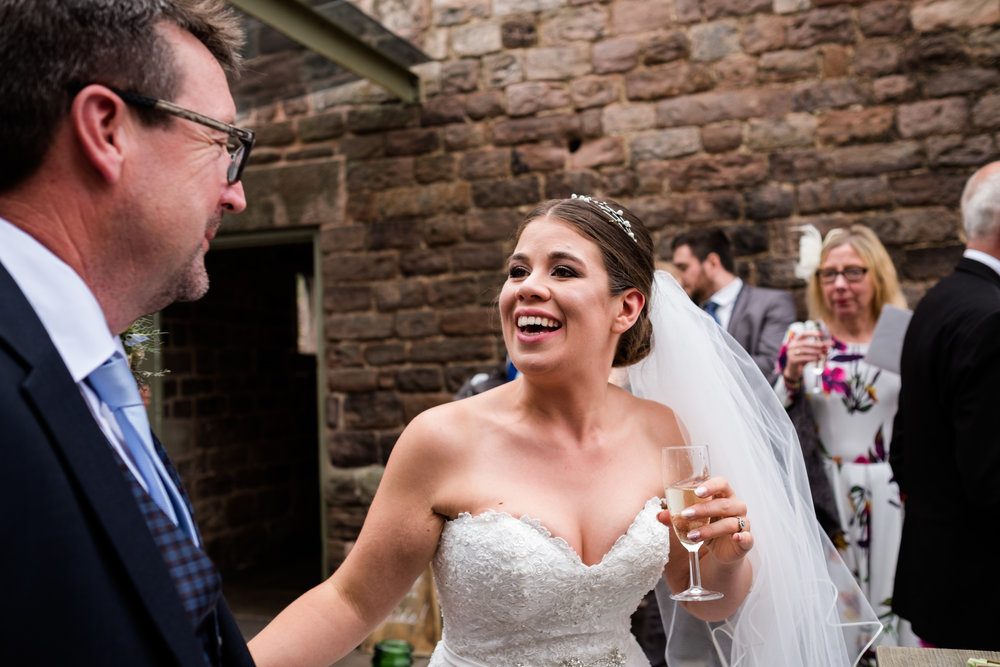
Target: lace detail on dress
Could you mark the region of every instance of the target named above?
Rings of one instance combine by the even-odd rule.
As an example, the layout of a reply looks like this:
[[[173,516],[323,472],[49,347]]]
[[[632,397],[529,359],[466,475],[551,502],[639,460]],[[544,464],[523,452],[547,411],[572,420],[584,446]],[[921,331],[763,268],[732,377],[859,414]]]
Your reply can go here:
[[[443,640],[448,649],[436,651],[429,665],[435,667],[461,663],[448,658],[445,653],[468,660],[465,664],[482,664],[492,666],[613,667],[649,665],[630,631],[630,616],[661,575],[669,553],[669,529],[656,519],[661,500],[653,497],[644,506],[624,535],[620,536],[598,564],[587,566],[563,538],[555,537],[538,520],[490,510],[475,516],[464,513],[445,525],[433,564],[444,621]]]

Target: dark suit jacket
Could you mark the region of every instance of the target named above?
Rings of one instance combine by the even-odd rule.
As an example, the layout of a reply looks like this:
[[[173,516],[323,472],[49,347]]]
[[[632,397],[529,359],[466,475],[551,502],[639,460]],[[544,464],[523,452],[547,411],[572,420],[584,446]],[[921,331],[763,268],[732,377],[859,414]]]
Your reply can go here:
[[[734,339],[747,351],[772,385],[776,377],[776,362],[783,338],[788,328],[796,319],[795,305],[791,295],[783,291],[766,288],[754,287],[744,284],[735,302],[727,330]]]
[[[14,281],[0,263],[0,536],[0,575],[4,580],[0,617],[0,665],[205,665],[205,658],[167,568],[108,443],[42,325]],[[225,665],[253,665],[244,641],[224,601],[218,609]]]
[[[1000,276],[980,262],[962,258],[953,273],[940,281],[917,305],[905,336],[901,360],[901,391],[890,450],[890,462],[904,499],[905,514],[893,596],[893,610],[910,621],[917,636],[939,647],[1000,650],[1000,614],[995,605],[1000,599],[1000,525]]]

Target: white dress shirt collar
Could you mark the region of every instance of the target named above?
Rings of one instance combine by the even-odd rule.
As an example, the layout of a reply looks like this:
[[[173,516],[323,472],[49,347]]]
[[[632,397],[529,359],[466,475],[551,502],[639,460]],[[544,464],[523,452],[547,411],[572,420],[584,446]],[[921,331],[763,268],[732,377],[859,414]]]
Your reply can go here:
[[[0,218],[0,261],[18,285],[43,325],[75,382],[79,383],[110,356],[117,349],[122,349],[120,340],[109,331],[104,315],[94,295],[75,271],[35,239],[6,220]]]
[[[970,249],[966,249],[963,254],[964,257],[984,264],[991,268],[1000,276],[1000,260],[992,255],[978,250]]]
[[[712,295],[709,301],[717,303],[716,317],[724,330],[727,330],[732,316],[736,300],[743,286],[743,282],[738,276],[735,279]]]

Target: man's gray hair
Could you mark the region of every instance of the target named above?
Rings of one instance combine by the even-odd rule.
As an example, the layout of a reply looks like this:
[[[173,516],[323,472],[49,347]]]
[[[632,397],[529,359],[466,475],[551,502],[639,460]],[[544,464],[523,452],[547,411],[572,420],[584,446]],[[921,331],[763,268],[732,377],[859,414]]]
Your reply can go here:
[[[965,186],[961,201],[963,223],[968,241],[996,238],[1000,232],[1000,163],[992,163],[981,168],[970,177]]]

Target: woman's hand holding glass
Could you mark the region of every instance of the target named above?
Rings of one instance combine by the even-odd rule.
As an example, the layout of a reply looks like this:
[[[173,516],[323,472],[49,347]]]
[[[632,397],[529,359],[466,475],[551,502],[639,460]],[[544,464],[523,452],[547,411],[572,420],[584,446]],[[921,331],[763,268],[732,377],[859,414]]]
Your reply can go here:
[[[797,383],[802,378],[804,369],[808,366],[819,371],[813,374],[816,377],[810,377],[811,384],[809,388],[812,389],[819,381],[819,376],[825,363],[831,344],[830,339],[817,327],[800,331],[789,341],[786,347],[786,362],[783,372],[786,382]]]

